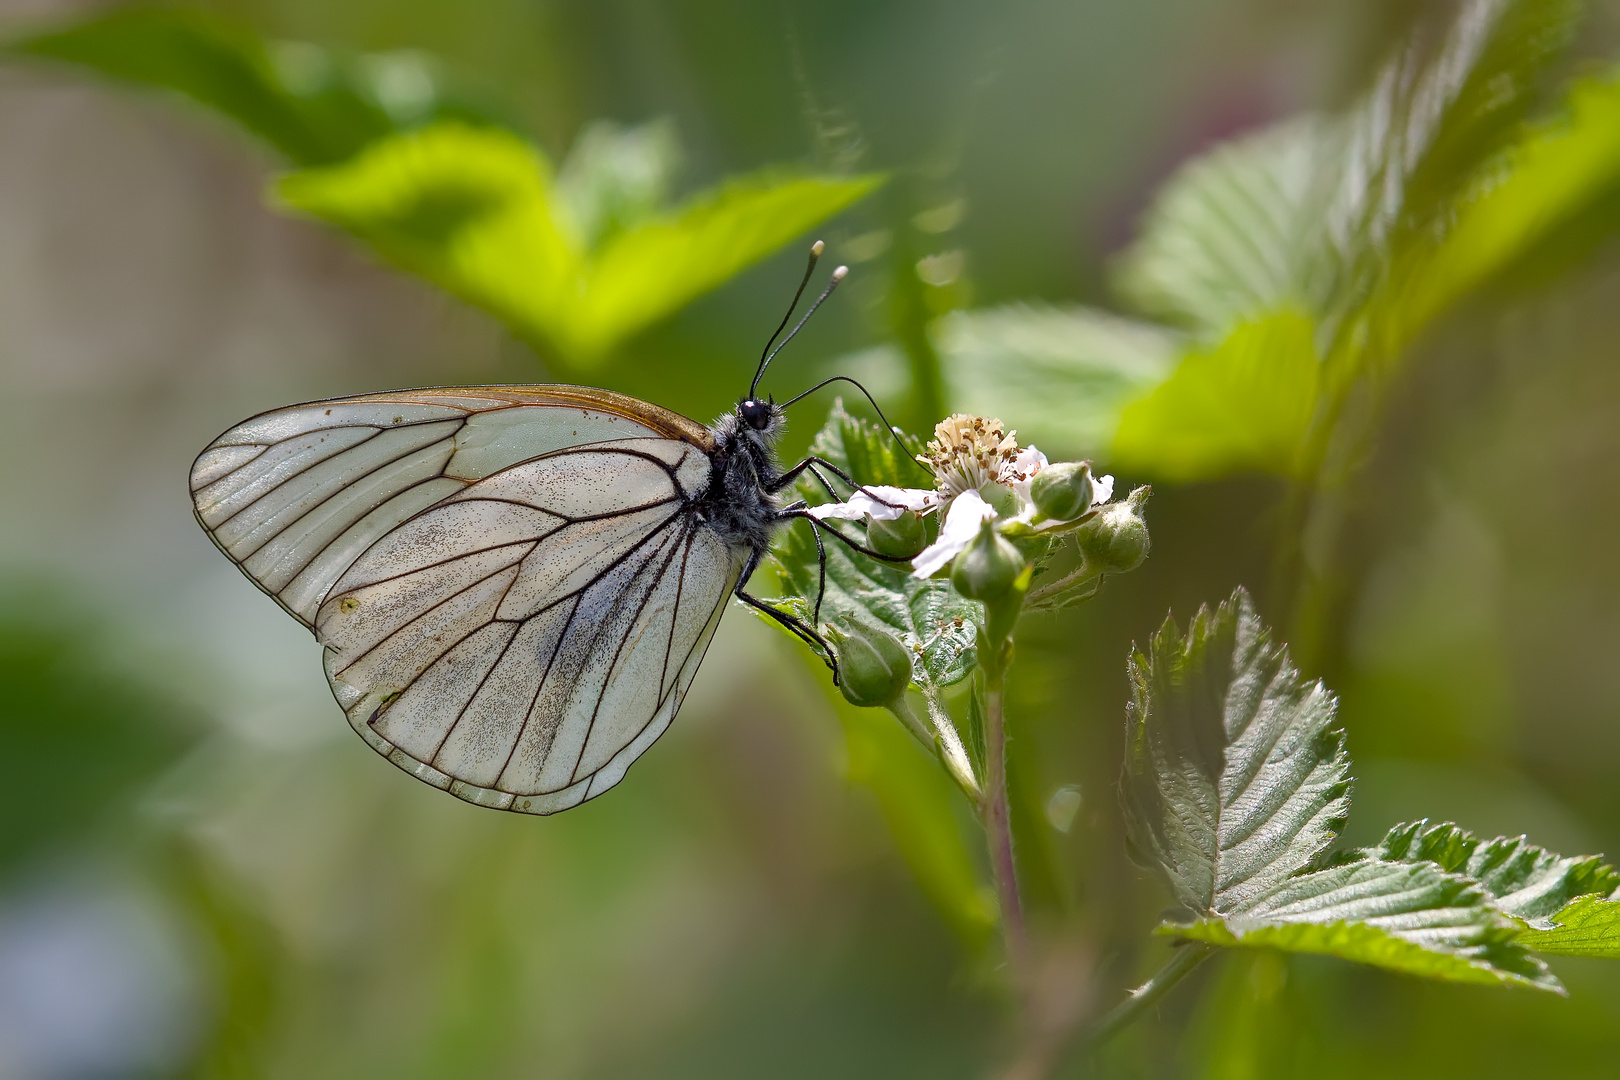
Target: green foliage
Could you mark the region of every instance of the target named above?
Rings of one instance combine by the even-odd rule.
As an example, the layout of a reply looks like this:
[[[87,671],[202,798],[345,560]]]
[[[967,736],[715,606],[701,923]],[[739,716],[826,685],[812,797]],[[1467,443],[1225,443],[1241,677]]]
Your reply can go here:
[[[556,348],[573,364],[592,365],[619,342],[713,288],[817,223],[864,197],[880,183],[876,177],[844,178],[780,171],[733,179],[672,209],[657,207],[663,165],[648,166],[647,133],[633,132],[617,137],[596,128],[578,148],[586,163],[569,159],[558,182],[539,148],[506,131],[442,123],[375,143],[348,163],[290,174],[279,181],[275,193],[286,206],[342,227],[394,262],[493,312],[527,340]]]
[[[1550,918],[1551,929],[1533,927],[1520,934],[1520,941],[1531,949],[1549,954],[1603,957],[1620,960],[1620,895],[1608,898],[1591,894],[1573,901]]]
[[[1432,824],[1422,821],[1394,826],[1379,844],[1355,855],[1379,859],[1434,864],[1447,871],[1462,874],[1476,882],[1493,908],[1529,927],[1518,936],[1519,943],[1540,953],[1620,958],[1620,873],[1596,856],[1564,857],[1528,842],[1525,837],[1483,839],[1450,823]]]
[[[120,81],[176,93],[230,121],[295,164],[307,166],[333,163],[350,157],[372,140],[439,120],[496,121],[495,112],[454,87],[429,55],[414,51],[346,56],[302,42],[267,42],[238,27],[191,11],[172,9],[130,9],[99,15],[70,27],[13,41],[4,50],[12,55],[72,64]]]
[[[1189,354],[1162,385],[1122,410],[1111,459],[1117,468],[1154,474],[1173,481],[1190,481],[1252,470],[1293,476],[1302,466],[1301,448],[1313,418],[1320,367],[1313,341],[1314,323],[1298,309],[1287,309],[1240,324],[1213,350]]]
[[[1460,299],[1506,269],[1564,223],[1612,192],[1620,180],[1620,77],[1612,73],[1601,79],[1586,79],[1574,85],[1561,112],[1538,125],[1480,170],[1457,198],[1448,227],[1415,236],[1390,272],[1390,284],[1376,299],[1381,308],[1376,323],[1383,326],[1385,352],[1391,352],[1415,338],[1422,328]]]
[[[1331,867],[1321,863],[1348,809],[1349,765],[1341,733],[1331,730],[1336,702],[1319,683],[1305,683],[1261,624],[1246,593],[1241,590],[1214,612],[1202,608],[1184,637],[1169,619],[1144,653],[1134,655],[1123,789],[1128,828],[1137,853],[1167,877],[1179,903],[1194,915],[1193,922],[1165,924],[1160,933],[1221,946],[1321,953],[1432,978],[1562,989],[1545,967],[1517,939],[1521,926],[1496,909],[1490,888],[1454,870],[1472,866],[1466,856],[1453,857],[1450,866],[1425,860],[1429,846],[1452,857],[1465,846],[1454,833],[1395,831],[1384,844]],[[1488,874],[1502,863],[1522,869],[1516,881],[1551,875],[1550,862],[1533,855],[1480,853],[1480,868]]]
[[[713,289],[876,188],[878,177],[838,177],[781,168],[738,177],[673,206],[667,204],[679,149],[667,122],[626,130],[605,122],[587,126],[556,176],[547,158],[496,113],[453,87],[431,56],[417,52],[343,56],[306,43],[268,42],[232,25],[186,11],[134,10],[107,15],[9,44],[10,55],[70,63],[116,79],[180,94],[246,131],[301,168],[277,182],[274,193],[281,206],[337,224],[398,265],[493,313],[531,344],[552,350],[564,367],[592,367],[619,343]]]
[[[827,586],[822,608],[823,622],[846,618],[875,621],[895,635],[915,656],[914,685],[941,688],[968,678],[975,662],[975,629],[979,614],[978,606],[958,595],[946,580],[913,578],[909,565],[883,563],[852,551],[835,540],[826,541]],[[810,453],[830,461],[864,484],[904,486],[918,483],[922,475],[880,427],[849,415],[839,403],[811,444]],[[783,534],[773,551],[785,595],[813,599],[818,589],[818,553],[808,525],[797,525]],[[811,478],[799,480],[798,494],[814,505],[828,501],[829,495]],[[796,606],[802,616],[809,617],[809,600],[799,599]],[[846,534],[861,539],[845,525]]]
[[[1200,338],[1216,340],[1258,313],[1289,308],[1320,310],[1331,282],[1324,278],[1320,245],[1321,217],[1330,175],[1323,167],[1323,158],[1339,152],[1338,132],[1329,121],[1308,116],[1222,145],[1183,168],[1160,192],[1144,221],[1141,236],[1120,261],[1117,284],[1123,298],[1144,313],[1186,327]]]
[[[1564,857],[1528,842],[1525,837],[1500,837],[1487,841],[1451,823],[1432,824],[1421,821],[1394,826],[1377,845],[1366,850],[1370,857],[1392,861],[1434,863],[1447,872],[1463,874],[1477,882],[1485,891],[1494,907],[1506,914],[1544,929],[1575,898],[1595,894],[1607,895],[1620,889],[1620,874],[1597,856]]]
[[[153,689],[109,667],[100,658],[96,633],[85,621],[60,612],[60,598],[48,594],[22,598],[9,596],[0,606],[0,747],[8,780],[0,789],[0,872],[54,845],[76,840],[104,823],[158,774],[173,765],[190,744],[195,724],[189,711]]]
[[[1138,856],[1167,875],[1179,903],[1196,914],[1243,915],[1316,860],[1331,843],[1348,807],[1348,761],[1341,733],[1331,730],[1336,702],[1319,683],[1305,683],[1261,624],[1246,593],[1241,590],[1215,611],[1200,609],[1184,638],[1170,618],[1150,642],[1149,654],[1137,653],[1129,664],[1134,692],[1127,725],[1127,756],[1122,788],[1130,834]]]
[[[1111,347],[1078,335],[1056,340],[1052,313],[1016,309],[956,315],[943,326],[941,356],[959,399],[988,402],[1051,445],[1107,446],[1113,466],[1166,480],[1191,481],[1251,471],[1308,479],[1319,470],[1342,399],[1361,378],[1386,376],[1433,320],[1492,281],[1620,183],[1620,94],[1613,79],[1577,83],[1559,115],[1532,128],[1523,125],[1546,71],[1570,38],[1581,10],[1575,0],[1471,0],[1431,48],[1415,42],[1392,59],[1363,100],[1341,117],[1302,116],[1222,145],[1188,164],[1164,187],[1144,218],[1142,234],[1119,261],[1117,291],[1135,309],[1186,331],[1184,351],[1173,364],[1176,339],[1151,325],[1118,322]],[[952,332],[974,344],[953,362]],[[1107,326],[1108,317],[1086,313],[1069,321]],[[972,334],[978,319],[993,332]],[[1135,365],[1124,379],[1121,358]]]
[[[1065,453],[1097,452],[1107,448],[1124,406],[1159,384],[1171,370],[1178,346],[1178,336],[1162,328],[1087,308],[1015,304],[1002,307],[949,314],[933,325],[932,334],[951,399],[968,405],[978,414],[1010,418],[1022,442]]]
[[[1464,877],[1445,874],[1432,865],[1390,863],[1368,860],[1295,876],[1236,915],[1162,926],[1158,933],[1230,948],[1264,948],[1290,952],[1317,953],[1424,977],[1462,982],[1520,985],[1561,992],[1557,979],[1517,941],[1518,928],[1494,911],[1481,888]]]

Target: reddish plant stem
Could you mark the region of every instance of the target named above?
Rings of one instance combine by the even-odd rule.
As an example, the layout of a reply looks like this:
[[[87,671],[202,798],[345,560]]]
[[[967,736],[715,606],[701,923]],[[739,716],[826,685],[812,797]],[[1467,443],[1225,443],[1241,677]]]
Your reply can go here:
[[[1003,701],[1003,674],[998,665],[986,668],[986,740],[987,774],[983,805],[988,847],[1001,915],[1009,965],[1014,985],[1021,1002],[1028,988],[1029,948],[1016,875],[1007,785],[1004,706]]]

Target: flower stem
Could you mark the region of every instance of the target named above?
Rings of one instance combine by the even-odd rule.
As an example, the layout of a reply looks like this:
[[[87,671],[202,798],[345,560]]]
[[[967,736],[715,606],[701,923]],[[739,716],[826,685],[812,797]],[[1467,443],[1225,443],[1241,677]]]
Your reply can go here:
[[[983,812],[990,858],[1001,913],[1009,965],[1020,995],[1025,988],[1029,957],[1028,944],[1016,876],[1007,784],[1002,664],[986,664],[986,778]]]
[[[936,752],[953,778],[972,803],[977,804],[983,799],[983,793],[969,757],[954,724],[930,679],[926,684],[922,695],[934,730]]]
[[[1091,1049],[1097,1047],[1134,1021],[1199,964],[1215,951],[1215,947],[1201,943],[1191,943],[1177,948],[1170,961],[1143,984],[1131,992],[1129,997],[1105,1014],[1083,1037],[1084,1044]]]

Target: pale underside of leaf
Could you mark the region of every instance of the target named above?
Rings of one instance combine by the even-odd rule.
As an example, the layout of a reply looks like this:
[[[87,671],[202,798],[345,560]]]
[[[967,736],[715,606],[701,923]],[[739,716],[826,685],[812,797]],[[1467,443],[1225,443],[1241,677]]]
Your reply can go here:
[[[1545,966],[1514,940],[1518,929],[1489,906],[1483,891],[1472,882],[1429,865],[1369,861],[1298,875],[1256,902],[1243,916],[1205,919],[1188,924],[1167,924],[1158,930],[1163,934],[1225,946],[1324,954],[1430,978],[1503,985],[1520,985],[1561,992],[1561,987]]]
[[[1123,788],[1132,840],[1138,852],[1168,875],[1179,901],[1195,914],[1242,914],[1319,856],[1332,841],[1348,805],[1348,763],[1340,734],[1331,730],[1336,702],[1319,683],[1305,683],[1263,628],[1246,593],[1239,591],[1216,611],[1200,610],[1184,639],[1170,619],[1150,643],[1151,655],[1137,654],[1131,665],[1134,693],[1128,721],[1128,753]]]
[[[1015,304],[996,308],[952,313],[935,323],[931,329],[951,401],[976,414],[1004,417],[1017,431],[1022,445],[1037,444],[1050,454],[1099,454],[1107,449],[1125,404],[1152,390],[1170,373],[1180,344],[1179,336],[1160,327],[1087,308]]]

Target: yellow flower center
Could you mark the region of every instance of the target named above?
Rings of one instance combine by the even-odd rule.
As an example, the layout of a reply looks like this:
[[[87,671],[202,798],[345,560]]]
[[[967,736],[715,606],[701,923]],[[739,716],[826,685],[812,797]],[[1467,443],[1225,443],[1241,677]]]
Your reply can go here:
[[[1009,465],[1019,454],[1014,432],[1006,432],[1000,420],[955,413],[936,425],[934,437],[919,460],[933,471],[938,489],[951,498],[970,490],[979,490],[990,484],[1000,482],[1004,467]]]

